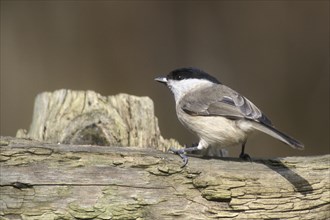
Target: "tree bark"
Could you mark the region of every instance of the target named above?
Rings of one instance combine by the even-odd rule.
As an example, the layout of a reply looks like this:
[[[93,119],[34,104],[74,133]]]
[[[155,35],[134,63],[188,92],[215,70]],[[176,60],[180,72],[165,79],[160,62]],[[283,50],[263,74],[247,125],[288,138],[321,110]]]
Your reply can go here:
[[[154,113],[152,100],[147,97],[139,97],[123,94],[105,97],[91,91],[58,90],[52,93],[46,92],[39,94],[36,99],[32,123],[29,131],[19,130],[17,134],[19,138],[1,137],[0,219],[180,219],[210,219],[214,218],[231,219],[329,219],[330,199],[330,155],[310,157],[293,157],[265,160],[261,159],[247,162],[231,158],[215,159],[191,158],[187,167],[181,168],[182,162],[179,157],[170,153],[163,153],[170,147],[181,147],[175,140],[166,140],[161,136]]]
[[[109,96],[103,96],[93,91],[75,91],[63,89],[52,92],[45,92],[38,94],[35,100],[32,122],[29,131],[22,129],[18,130],[17,137],[23,138],[27,138],[54,143],[75,144],[91,144],[105,146],[132,146],[144,148],[152,148],[167,151],[170,147],[179,148],[181,147],[177,141],[173,139],[165,139],[161,136],[158,124],[158,119],[155,117],[153,101],[148,97],[139,97],[122,93],[117,95]]]
[[[207,159],[191,157],[187,167],[181,168],[182,162],[178,156],[153,149],[126,147],[114,147],[83,145],[74,145],[52,144],[24,139],[1,137],[1,184],[0,215],[2,219],[175,219],[209,219],[213,218],[234,219],[329,219],[330,199],[330,174],[329,165],[330,155],[307,157],[293,157],[245,162],[238,159],[227,158],[223,159]]]

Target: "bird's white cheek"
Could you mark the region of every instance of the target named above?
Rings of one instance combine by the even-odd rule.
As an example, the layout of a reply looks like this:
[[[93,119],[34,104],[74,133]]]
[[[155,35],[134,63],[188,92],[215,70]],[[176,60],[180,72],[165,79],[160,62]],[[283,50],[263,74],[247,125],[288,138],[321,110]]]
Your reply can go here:
[[[186,91],[182,89],[175,85],[169,84],[168,85],[169,88],[173,94],[176,101],[180,100],[183,95],[184,95]]]

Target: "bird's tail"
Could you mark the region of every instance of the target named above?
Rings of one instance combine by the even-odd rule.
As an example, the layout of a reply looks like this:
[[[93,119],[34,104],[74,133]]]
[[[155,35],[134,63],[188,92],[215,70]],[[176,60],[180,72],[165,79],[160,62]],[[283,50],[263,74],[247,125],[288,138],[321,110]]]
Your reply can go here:
[[[287,135],[273,127],[269,125],[257,123],[253,123],[253,127],[258,130],[267,134],[287,144],[293,148],[302,150],[303,148],[304,150],[304,146],[302,143]]]

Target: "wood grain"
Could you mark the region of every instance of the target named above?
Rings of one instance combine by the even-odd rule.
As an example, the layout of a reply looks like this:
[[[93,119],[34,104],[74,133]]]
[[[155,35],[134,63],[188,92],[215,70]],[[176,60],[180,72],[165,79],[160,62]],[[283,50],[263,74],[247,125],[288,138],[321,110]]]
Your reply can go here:
[[[121,147],[51,144],[30,140],[1,137],[1,183],[0,216],[4,219],[175,219],[211,219],[215,218],[228,219],[330,219],[330,170],[329,165],[330,155],[307,157],[293,157],[247,162],[232,158],[214,159],[191,158],[187,167],[182,170],[180,159],[175,155],[156,150],[131,147]]]

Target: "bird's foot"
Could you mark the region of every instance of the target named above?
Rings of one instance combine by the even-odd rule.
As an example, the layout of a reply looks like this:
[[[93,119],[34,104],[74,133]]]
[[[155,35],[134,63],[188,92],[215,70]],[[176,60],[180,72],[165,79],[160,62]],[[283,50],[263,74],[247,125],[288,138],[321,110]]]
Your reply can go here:
[[[188,157],[185,153],[185,148],[178,149],[170,148],[169,151],[170,152],[174,153],[178,155],[182,158],[183,162],[183,165],[180,167],[182,168],[186,166],[188,162]]]
[[[180,167],[182,168],[186,166],[188,162],[188,156],[185,154],[188,152],[192,152],[198,150],[200,150],[196,147],[198,146],[195,146],[191,147],[178,149],[170,148],[169,151],[178,155],[182,158],[183,162],[183,165]]]
[[[250,154],[242,153],[239,155],[239,158],[243,159],[241,160],[252,162],[252,160],[250,156],[248,155]]]

